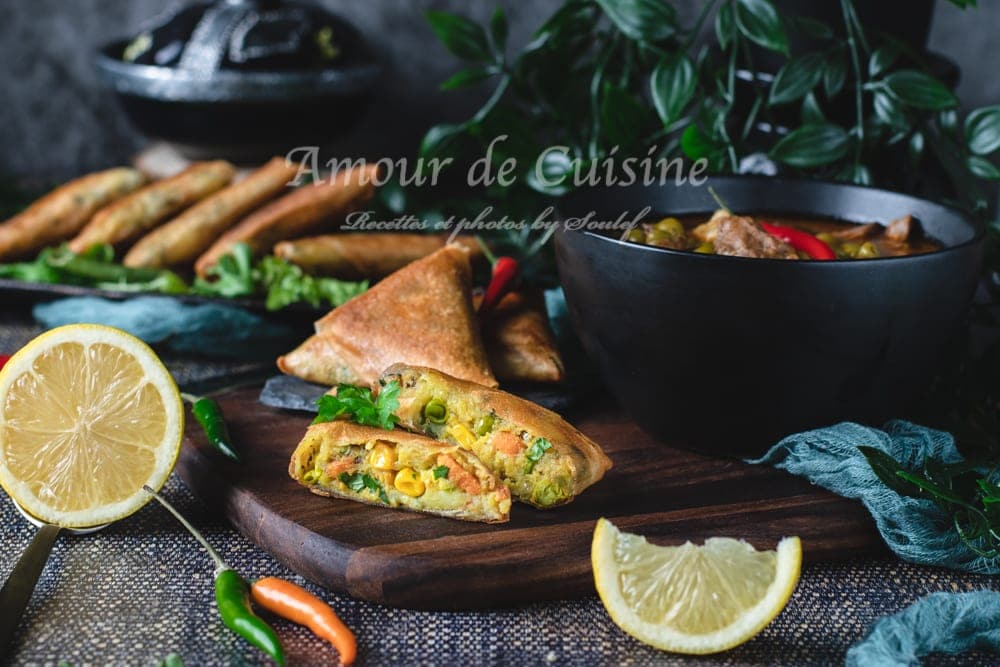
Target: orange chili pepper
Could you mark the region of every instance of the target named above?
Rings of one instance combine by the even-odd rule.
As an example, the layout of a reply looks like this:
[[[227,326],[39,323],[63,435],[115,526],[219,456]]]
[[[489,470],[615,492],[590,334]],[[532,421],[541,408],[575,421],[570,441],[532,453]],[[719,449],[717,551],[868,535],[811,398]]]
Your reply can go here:
[[[338,650],[342,665],[351,665],[356,657],[357,648],[355,635],[339,618],[331,607],[322,600],[303,588],[289,581],[274,577],[266,577],[255,582],[251,588],[252,597],[255,603],[273,613],[296,623],[307,627],[317,636],[331,643]]]

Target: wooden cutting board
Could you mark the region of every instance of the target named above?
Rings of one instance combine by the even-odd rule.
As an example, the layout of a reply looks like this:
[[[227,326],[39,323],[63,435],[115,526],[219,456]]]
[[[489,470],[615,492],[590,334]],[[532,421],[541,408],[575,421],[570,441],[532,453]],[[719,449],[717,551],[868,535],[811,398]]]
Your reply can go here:
[[[607,476],[568,506],[543,511],[515,503],[509,523],[497,526],[464,522],[314,496],[287,477],[288,458],[311,420],[311,415],[266,407],[257,402],[259,388],[243,388],[217,395],[245,463],[233,465],[209,451],[197,424],[189,418],[184,448],[177,469],[183,480],[210,507],[218,507],[242,533],[296,572],[329,589],[370,601],[408,608],[435,609],[493,608],[549,599],[577,597],[593,591],[589,548],[596,519],[604,515],[624,530],[640,533],[663,545],[716,536],[743,537],[758,547],[772,548],[782,536],[800,535],[807,560],[837,559],[885,550],[870,518],[859,503],[834,496],[784,472],[659,445],[618,410],[567,417],[604,448],[615,464]]]

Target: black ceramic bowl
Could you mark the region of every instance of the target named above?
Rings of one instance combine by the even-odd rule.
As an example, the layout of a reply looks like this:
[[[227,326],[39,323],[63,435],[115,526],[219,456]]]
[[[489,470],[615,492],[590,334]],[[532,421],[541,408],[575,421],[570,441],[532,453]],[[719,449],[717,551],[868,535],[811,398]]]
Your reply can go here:
[[[787,434],[847,419],[876,424],[900,414],[931,381],[942,352],[966,314],[980,272],[983,229],[961,212],[932,202],[882,190],[824,182],[754,177],[717,177],[708,182],[733,211],[832,218],[855,222],[887,222],[906,213],[916,216],[927,233],[945,245],[942,251],[909,257],[821,262],[753,259],[689,253],[623,242],[598,232],[561,229],[556,236],[557,261],[570,315],[584,346],[620,403],[642,427],[664,442],[729,455],[757,454]],[[655,214],[709,213],[717,207],[705,186],[605,188],[580,192],[561,206],[564,216],[577,217],[594,210],[597,219],[615,219],[624,211],[637,212],[649,204]]]

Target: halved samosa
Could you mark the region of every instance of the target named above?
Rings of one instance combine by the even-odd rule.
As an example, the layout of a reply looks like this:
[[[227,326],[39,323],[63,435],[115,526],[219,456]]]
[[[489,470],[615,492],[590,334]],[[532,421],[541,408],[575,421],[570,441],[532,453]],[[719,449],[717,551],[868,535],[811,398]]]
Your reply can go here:
[[[503,297],[492,309],[481,315],[481,330],[490,366],[498,379],[507,382],[560,382],[565,373],[563,362],[549,325],[544,300],[539,292],[511,292]]]
[[[401,508],[459,519],[494,523],[508,521],[511,503],[510,490],[474,456],[458,447],[445,444],[426,437],[398,430],[392,431],[340,421],[312,424],[292,455],[289,467],[290,476],[315,494],[343,498],[369,504]]]
[[[316,333],[295,350],[279,358],[277,363],[281,371],[318,384],[335,385],[340,383],[374,386],[383,368],[398,362],[437,368],[453,376],[488,386],[496,386],[497,382],[490,369],[472,308],[469,252],[466,248],[452,244],[408,265],[387,277],[369,290],[330,312],[316,323]]]
[[[508,485],[515,498],[540,508],[546,508],[566,503],[602,477],[612,464],[599,446],[556,414],[531,402],[505,392],[461,380],[432,369],[399,364],[386,369],[379,382],[384,386],[393,381],[399,382],[397,415],[403,427],[461,447],[473,453]]]

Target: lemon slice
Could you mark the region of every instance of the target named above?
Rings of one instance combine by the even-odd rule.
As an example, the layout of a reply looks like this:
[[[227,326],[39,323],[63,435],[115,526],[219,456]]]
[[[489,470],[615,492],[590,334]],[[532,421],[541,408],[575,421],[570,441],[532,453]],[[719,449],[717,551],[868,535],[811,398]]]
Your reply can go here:
[[[660,649],[684,654],[703,654],[719,652],[741,644],[759,633],[786,605],[798,581],[801,563],[801,547],[798,537],[783,538],[775,551],[757,551],[744,541],[727,538],[708,538],[702,547],[688,542],[681,546],[667,547],[649,544],[644,537],[619,531],[612,523],[602,518],[597,523],[592,544],[592,563],[597,591],[612,620],[626,632],[642,642]]]
[[[144,483],[157,490],[165,483],[179,455],[183,429],[183,410],[180,395],[170,374],[147,344],[120,330],[100,325],[83,324],[60,327],[40,335],[15,354],[0,371],[0,485],[25,511],[44,521],[66,527],[90,527],[119,519],[139,509],[151,496],[141,490]]]

